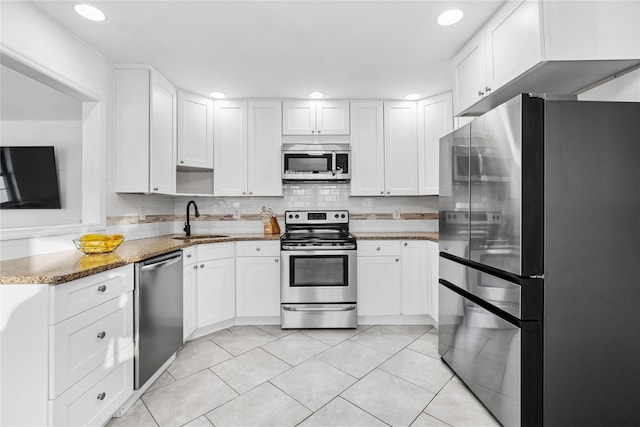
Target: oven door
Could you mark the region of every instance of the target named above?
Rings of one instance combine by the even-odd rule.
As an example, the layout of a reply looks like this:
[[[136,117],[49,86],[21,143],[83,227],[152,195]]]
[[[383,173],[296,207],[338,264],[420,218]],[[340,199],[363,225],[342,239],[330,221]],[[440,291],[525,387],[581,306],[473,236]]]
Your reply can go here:
[[[355,303],[357,294],[356,284],[357,280],[356,273],[356,250],[282,250],[281,255],[281,303]]]

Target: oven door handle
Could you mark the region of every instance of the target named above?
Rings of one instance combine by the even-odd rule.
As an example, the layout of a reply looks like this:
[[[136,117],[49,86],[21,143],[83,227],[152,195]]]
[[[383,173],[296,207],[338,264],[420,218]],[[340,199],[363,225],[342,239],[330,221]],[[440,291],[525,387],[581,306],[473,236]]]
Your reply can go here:
[[[302,308],[284,305],[282,306],[283,310],[288,311],[299,311],[303,312],[305,311],[309,312],[316,311],[351,311],[357,308],[355,305],[351,305],[343,307],[312,307]]]

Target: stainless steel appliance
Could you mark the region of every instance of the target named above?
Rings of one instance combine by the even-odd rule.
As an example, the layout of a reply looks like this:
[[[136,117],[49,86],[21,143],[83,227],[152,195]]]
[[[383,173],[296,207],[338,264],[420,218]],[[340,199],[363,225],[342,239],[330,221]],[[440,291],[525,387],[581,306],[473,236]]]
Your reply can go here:
[[[640,103],[553,101],[525,94],[508,101],[440,140],[440,235],[439,354],[503,425],[640,425],[637,402],[640,391],[640,324],[638,317],[640,262],[640,193],[637,188],[640,178]]]
[[[349,231],[349,211],[285,211],[285,233],[281,238],[281,328],[355,328],[357,324],[357,278],[356,239]]]
[[[350,148],[349,144],[288,144],[284,143],[282,147],[282,177],[283,181],[334,181],[345,182],[351,179],[350,158]]]
[[[135,271],[134,304],[134,338],[135,342],[134,365],[134,386],[136,390],[142,387],[147,381],[177,350],[183,344],[183,309],[182,252],[178,251],[145,260],[136,264]]]

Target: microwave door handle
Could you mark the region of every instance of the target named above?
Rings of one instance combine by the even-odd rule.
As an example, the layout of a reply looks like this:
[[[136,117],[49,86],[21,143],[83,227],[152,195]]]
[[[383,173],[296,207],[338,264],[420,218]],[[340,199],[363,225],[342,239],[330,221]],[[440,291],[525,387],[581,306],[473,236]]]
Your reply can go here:
[[[337,172],[336,167],[337,160],[337,156],[335,151],[333,151],[332,154],[332,175],[335,176]]]

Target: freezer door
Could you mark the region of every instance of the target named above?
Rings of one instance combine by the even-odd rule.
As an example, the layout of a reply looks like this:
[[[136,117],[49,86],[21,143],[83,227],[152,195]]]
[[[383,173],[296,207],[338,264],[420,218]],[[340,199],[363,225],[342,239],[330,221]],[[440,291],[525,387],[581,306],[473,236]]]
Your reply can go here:
[[[439,288],[439,352],[443,359],[501,423],[506,426],[521,426],[521,330],[517,327],[441,284]]]
[[[469,259],[520,276],[534,276],[542,273],[543,167],[543,105],[542,100],[524,95],[520,95],[472,121],[469,153],[470,233]]]

